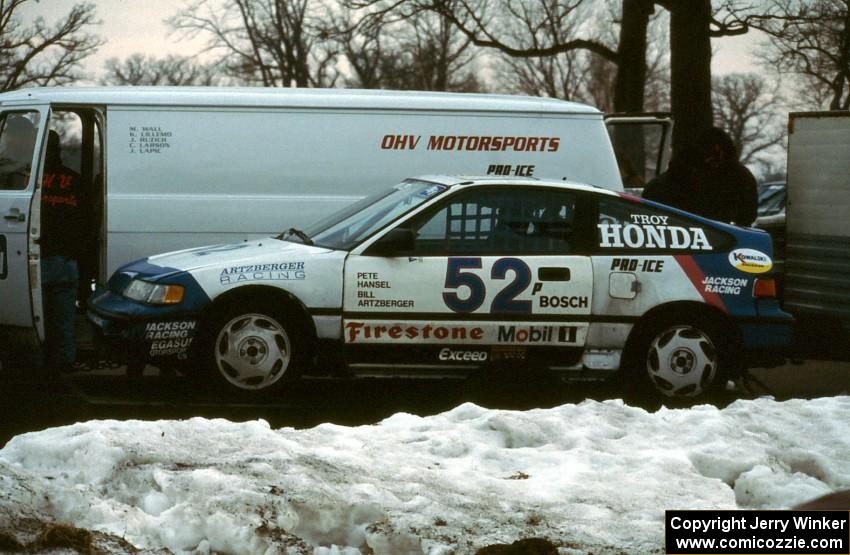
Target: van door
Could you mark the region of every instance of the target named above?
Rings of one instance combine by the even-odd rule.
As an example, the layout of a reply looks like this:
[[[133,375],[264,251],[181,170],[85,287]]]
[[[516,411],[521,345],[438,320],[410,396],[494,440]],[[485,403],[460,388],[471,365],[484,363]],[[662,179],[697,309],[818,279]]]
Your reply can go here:
[[[614,150],[624,189],[632,194],[641,195],[645,184],[666,170],[671,154],[673,122],[670,114],[659,113],[657,114],[611,114],[605,116],[605,122]]]
[[[39,174],[41,145],[48,116],[48,106],[6,108],[0,112],[0,217],[0,308],[0,327],[12,326],[39,330],[39,336],[43,338],[43,324],[41,320],[41,294],[39,268],[39,256],[37,243],[38,233],[39,194],[35,185]]]
[[[499,187],[475,188],[453,194],[426,212],[401,225],[416,236],[414,250],[398,254],[382,254],[380,240],[360,254],[355,250],[346,261],[343,298],[346,357],[352,367],[392,366],[398,368],[442,369],[479,366],[489,361],[524,360],[544,366],[568,365],[567,350],[577,358],[586,340],[593,283],[590,258],[579,254],[579,238],[573,234],[578,194],[542,188]]]

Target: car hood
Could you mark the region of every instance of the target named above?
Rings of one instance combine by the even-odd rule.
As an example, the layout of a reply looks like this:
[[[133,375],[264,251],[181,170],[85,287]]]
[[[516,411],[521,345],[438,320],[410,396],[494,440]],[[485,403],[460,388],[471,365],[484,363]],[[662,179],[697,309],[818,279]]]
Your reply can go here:
[[[139,277],[149,281],[155,281],[170,277],[177,273],[198,271],[208,267],[237,266],[273,259],[276,261],[302,259],[309,256],[321,255],[332,251],[328,249],[269,238],[239,243],[214,245],[161,254],[134,261],[118,269],[116,275],[121,274],[125,280]]]

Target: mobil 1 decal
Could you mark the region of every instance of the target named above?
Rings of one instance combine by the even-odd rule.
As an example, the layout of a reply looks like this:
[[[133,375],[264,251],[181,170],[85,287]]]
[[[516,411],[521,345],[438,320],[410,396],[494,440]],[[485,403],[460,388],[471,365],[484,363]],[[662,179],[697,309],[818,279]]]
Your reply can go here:
[[[605,221],[597,224],[600,234],[600,247],[607,248],[651,250],[679,250],[712,251],[713,247],[703,229],[697,226],[675,225],[669,221],[669,216],[664,215],[630,214],[628,221],[609,222]]]
[[[592,290],[591,273],[586,274],[578,261],[568,263],[565,257],[529,257],[530,263],[520,258],[508,257],[496,258],[491,264],[489,258],[473,257],[452,257],[448,259],[442,296],[445,307],[455,313],[525,314],[540,313],[588,313],[590,306],[589,296]]]

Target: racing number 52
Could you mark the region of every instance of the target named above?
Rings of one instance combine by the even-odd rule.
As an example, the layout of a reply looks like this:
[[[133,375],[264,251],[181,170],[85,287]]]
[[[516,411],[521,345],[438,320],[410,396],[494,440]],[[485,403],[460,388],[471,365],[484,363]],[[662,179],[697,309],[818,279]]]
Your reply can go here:
[[[443,298],[446,306],[454,312],[463,313],[475,312],[483,303],[486,296],[486,285],[477,274],[465,270],[482,269],[482,259],[478,257],[453,257],[448,259],[445,287],[455,289],[465,286],[469,289],[469,293],[464,299],[456,292],[443,292]],[[527,264],[516,258],[502,258],[493,263],[490,279],[506,280],[508,271],[513,271],[513,280],[501,289],[491,303],[489,313],[531,313],[531,300],[520,301],[515,298],[526,290],[531,282],[531,271]]]

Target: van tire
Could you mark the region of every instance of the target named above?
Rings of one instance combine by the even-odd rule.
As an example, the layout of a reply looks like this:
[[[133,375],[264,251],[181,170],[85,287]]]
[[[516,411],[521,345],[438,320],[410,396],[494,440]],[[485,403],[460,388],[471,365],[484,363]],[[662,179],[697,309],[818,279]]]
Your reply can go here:
[[[671,313],[649,322],[637,330],[627,358],[628,371],[639,392],[652,398],[673,403],[705,400],[715,394],[725,383],[733,367],[731,341],[718,319],[708,315]]]
[[[216,385],[221,389],[244,396],[260,396],[285,389],[287,385],[299,379],[305,358],[305,341],[293,317],[288,314],[285,307],[270,309],[269,302],[262,302],[257,299],[241,299],[236,302],[231,302],[216,311],[206,325],[199,354],[205,367],[212,371]]]

